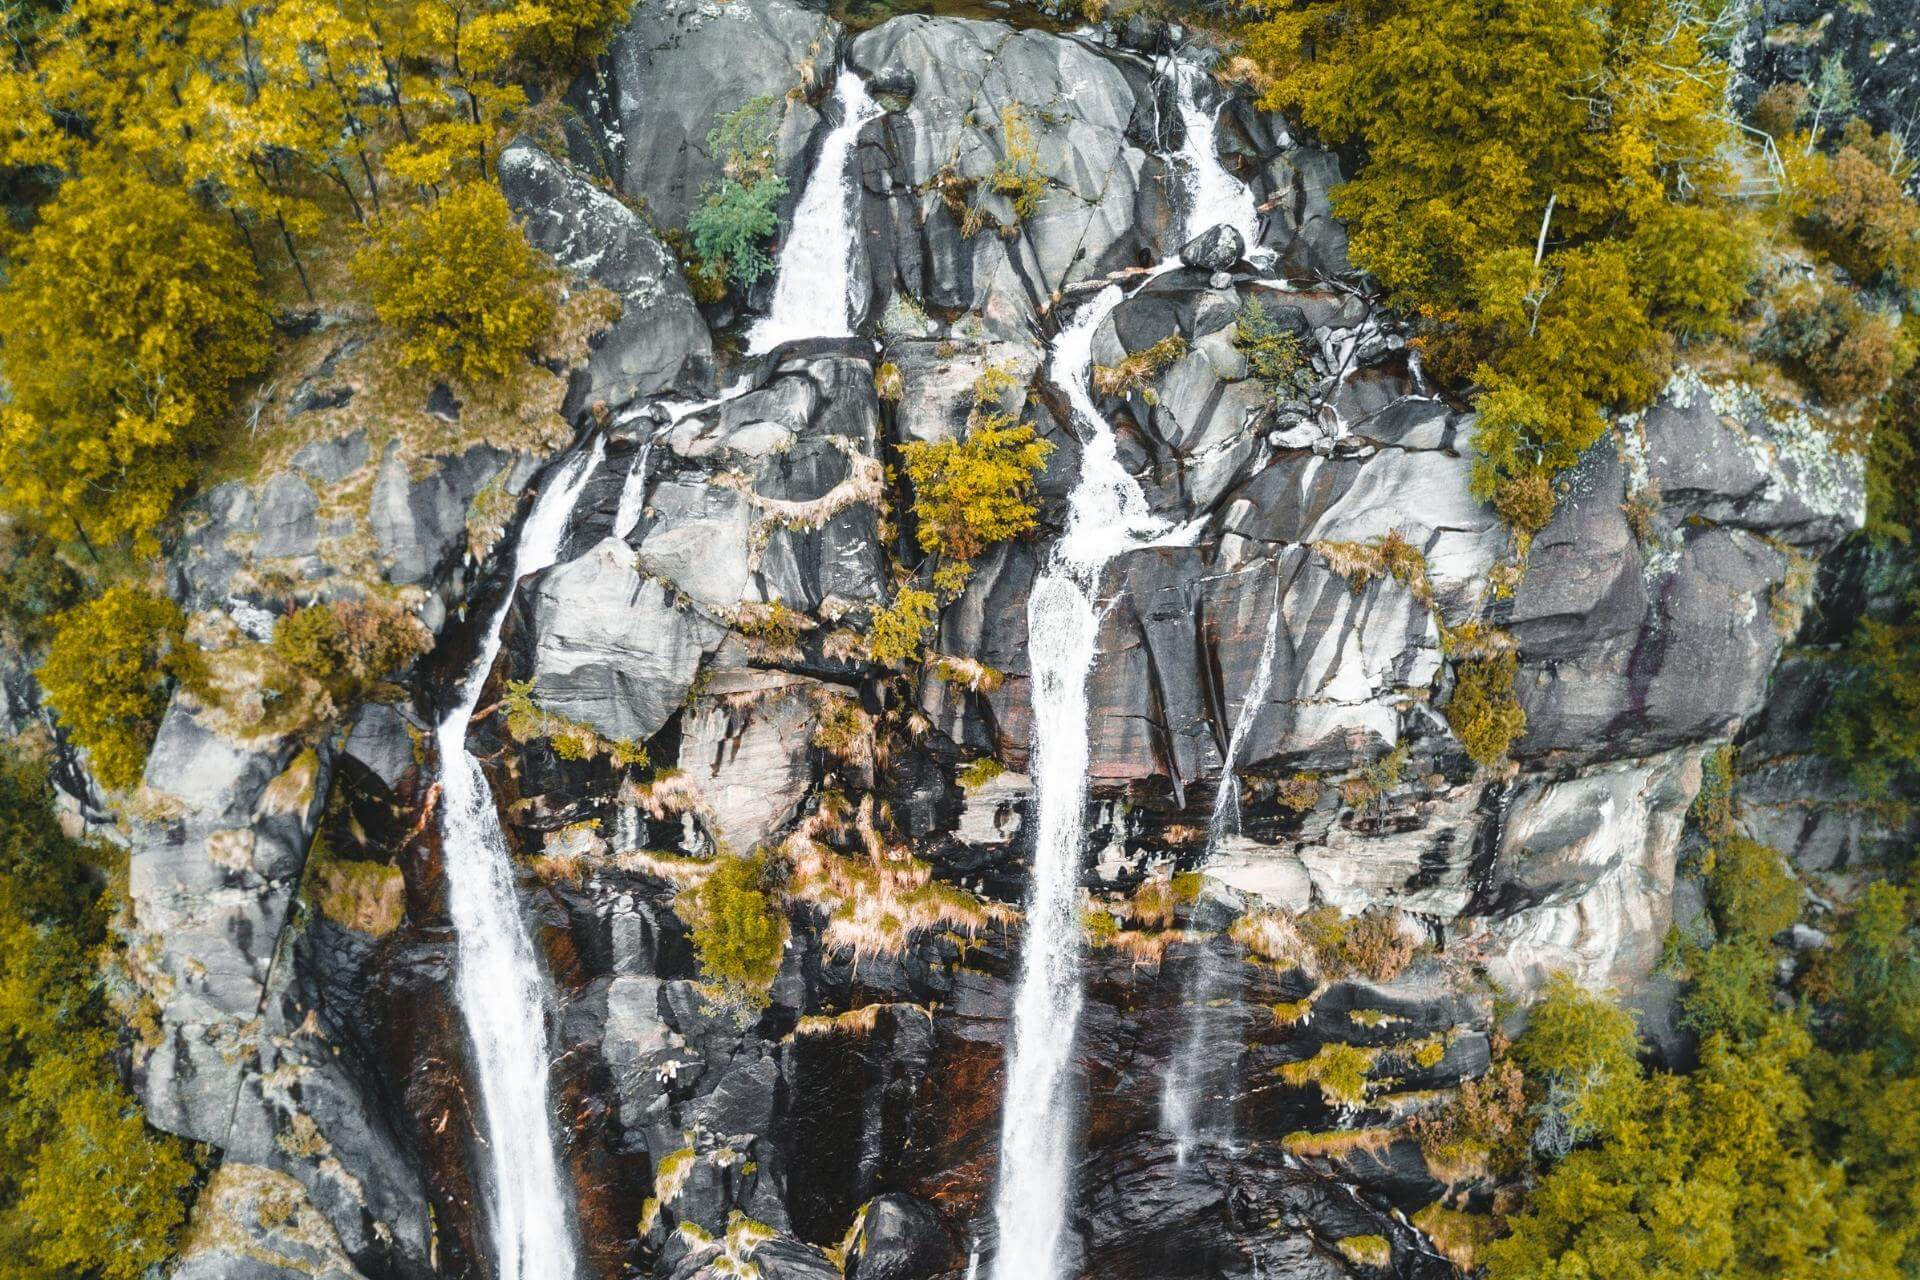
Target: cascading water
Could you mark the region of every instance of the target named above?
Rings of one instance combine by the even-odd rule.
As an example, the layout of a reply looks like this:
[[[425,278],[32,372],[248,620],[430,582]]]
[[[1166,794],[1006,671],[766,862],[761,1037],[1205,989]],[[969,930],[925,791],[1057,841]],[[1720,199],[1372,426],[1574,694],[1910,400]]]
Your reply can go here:
[[[1183,127],[1183,142],[1177,156],[1188,201],[1184,227],[1188,239],[1222,223],[1238,231],[1250,253],[1259,242],[1257,205],[1248,186],[1227,172],[1217,156],[1216,141],[1219,108],[1210,113],[1198,106],[1196,83],[1204,72],[1177,57],[1172,59],[1177,105]]]
[[[1123,550],[1164,539],[1169,525],[1152,514],[1138,485],[1120,465],[1113,431],[1093,403],[1089,381],[1093,333],[1124,297],[1119,286],[1108,286],[1078,312],[1055,341],[1049,375],[1066,396],[1085,434],[1079,480],[1072,492],[1067,528],[1030,596],[1028,611],[1038,823],[1002,1124],[1000,1178],[994,1207],[998,1238],[992,1273],[996,1280],[1045,1280],[1060,1273],[1069,1189],[1069,1165],[1075,1130],[1069,1071],[1081,1001],[1078,967],[1081,946],[1078,891],[1090,750],[1087,689],[1099,623],[1092,598],[1103,566]]]
[[[492,1220],[498,1280],[574,1280],[576,1269],[573,1233],[548,1117],[549,1064],[544,1016],[546,989],[527,930],[518,911],[509,856],[494,800],[479,761],[465,748],[470,721],[501,644],[501,630],[512,599],[512,584],[554,563],[579,495],[602,458],[605,440],[599,439],[563,464],[540,491],[516,541],[507,589],[483,631],[480,648],[436,734],[441,766],[440,814],[449,908],[459,941],[455,991],[471,1043],[481,1099],[493,1184]]]
[[[992,1280],[1053,1280],[1062,1273],[1076,1119],[1070,1070],[1081,1006],[1079,888],[1090,753],[1088,682],[1096,651],[1098,617],[1093,600],[1104,565],[1125,551],[1186,542],[1200,531],[1200,522],[1177,529],[1153,514],[1139,485],[1120,463],[1116,435],[1095,404],[1090,383],[1093,335],[1127,294],[1110,284],[1080,308],[1053,341],[1048,376],[1065,395],[1083,440],[1079,476],[1070,496],[1067,526],[1029,596],[1028,630],[1034,724],[1032,758],[1038,822],[1002,1115],[1000,1166],[994,1211],[997,1237]],[[1244,221],[1248,244],[1257,221],[1250,194],[1220,167],[1213,153],[1214,120],[1196,108],[1186,132],[1192,171],[1219,175],[1189,184],[1188,226]],[[1181,265],[1177,257],[1163,263],[1139,285]],[[1182,102],[1191,102],[1190,88],[1181,80]]]
[[[770,312],[751,329],[749,353],[763,354],[786,342],[807,338],[851,336],[854,306],[852,265],[857,227],[847,181],[848,164],[860,129],[883,112],[870,96],[865,83],[852,69],[842,69],[833,95],[842,119],[825,138],[781,252]]]
[[[1219,1001],[1229,976],[1211,947],[1203,945],[1197,956],[1183,1002],[1189,1016],[1182,1051],[1170,1062],[1161,1097],[1162,1127],[1174,1138],[1177,1163],[1185,1165],[1195,1144],[1204,1136],[1201,1102],[1207,1090],[1213,1061],[1207,1046],[1215,1037]],[[1235,715],[1223,761],[1202,866],[1209,862],[1221,841],[1240,834],[1240,816],[1235,768],[1245,740],[1271,688],[1281,613],[1281,582],[1276,564],[1274,593],[1261,653],[1241,705]]]

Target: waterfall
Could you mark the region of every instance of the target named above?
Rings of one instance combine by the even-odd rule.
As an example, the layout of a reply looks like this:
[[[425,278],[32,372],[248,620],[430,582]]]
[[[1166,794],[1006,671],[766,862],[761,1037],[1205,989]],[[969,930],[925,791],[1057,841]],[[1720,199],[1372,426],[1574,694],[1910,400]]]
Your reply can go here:
[[[1127,294],[1110,284],[1079,309],[1053,340],[1048,374],[1071,406],[1083,450],[1064,532],[1028,598],[1028,626],[1037,825],[1003,1103],[999,1173],[993,1209],[998,1237],[991,1270],[992,1280],[1060,1280],[1071,1190],[1071,1159],[1077,1129],[1071,1068],[1081,1004],[1079,889],[1090,756],[1088,682],[1096,652],[1098,620],[1094,599],[1105,564],[1128,550],[1188,543],[1203,529],[1203,519],[1177,529],[1153,514],[1139,485],[1120,463],[1117,438],[1095,404],[1090,383],[1094,334]],[[1213,150],[1215,119],[1193,106],[1192,89],[1175,63],[1185,129],[1189,228],[1232,222],[1251,246],[1258,223],[1251,193],[1221,167]],[[1160,264],[1136,288],[1181,265],[1176,256]]]
[[[1079,311],[1054,342],[1049,376],[1065,394],[1084,433],[1080,476],[1071,496],[1067,529],[1029,597],[1028,621],[1034,719],[1033,768],[1037,792],[1037,832],[1002,1119],[1000,1170],[995,1206],[998,1241],[992,1272],[995,1280],[1047,1280],[1060,1274],[1075,1130],[1070,1070],[1081,1003],[1079,881],[1090,752],[1088,686],[1099,623],[1092,597],[1105,564],[1124,550],[1164,539],[1169,527],[1149,511],[1145,496],[1119,463],[1114,433],[1093,403],[1089,382],[1093,334],[1125,295],[1110,285]]]
[[[1161,1096],[1162,1127],[1174,1138],[1177,1164],[1184,1165],[1202,1134],[1201,1102],[1207,1089],[1210,1067],[1217,1067],[1207,1049],[1217,1024],[1216,1004],[1227,976],[1211,946],[1202,945],[1182,1002],[1188,1013],[1188,1028],[1180,1051],[1169,1064]],[[1201,866],[1211,859],[1223,838],[1240,835],[1240,816],[1235,768],[1246,737],[1270,691],[1281,614],[1282,582],[1276,561],[1274,591],[1261,653],[1230,731],[1209,826],[1208,842]]]
[[[544,1016],[546,989],[527,929],[519,914],[506,841],[481,763],[464,746],[470,721],[501,644],[501,631],[518,581],[555,563],[575,503],[604,453],[604,439],[598,436],[590,449],[578,451],[547,479],[517,537],[508,586],[483,631],[479,650],[436,734],[441,766],[440,816],[449,908],[457,936],[456,994],[472,1047],[492,1174],[492,1219],[498,1280],[574,1280],[575,1246],[548,1116],[549,1061]]]
[[[807,338],[852,336],[854,302],[852,264],[857,231],[856,202],[849,200],[847,168],[860,129],[883,112],[868,93],[864,80],[849,68],[841,71],[833,95],[842,119],[826,136],[781,251],[770,312],[751,329],[749,353],[763,354],[786,342]]]
[[[1252,194],[1248,186],[1228,172],[1219,160],[1215,146],[1219,108],[1210,113],[1199,106],[1196,96],[1196,83],[1204,74],[1202,70],[1176,57],[1172,59],[1177,107],[1183,124],[1183,142],[1177,156],[1188,201],[1184,235],[1189,239],[1215,226],[1225,224],[1239,232],[1251,258],[1259,241],[1259,214]]]

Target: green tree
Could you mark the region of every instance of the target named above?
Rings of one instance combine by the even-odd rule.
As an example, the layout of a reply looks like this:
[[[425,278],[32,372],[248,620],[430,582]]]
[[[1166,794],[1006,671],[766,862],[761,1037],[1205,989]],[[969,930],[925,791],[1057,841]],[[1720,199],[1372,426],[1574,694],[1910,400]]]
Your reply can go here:
[[[1054,446],[1036,438],[1031,427],[1016,422],[1010,413],[978,413],[961,439],[904,443],[900,448],[913,489],[917,540],[924,551],[955,561],[968,561],[984,552],[991,544],[1022,535],[1036,526],[1035,482]]]
[[[125,583],[108,588],[100,597],[58,615],[47,657],[37,673],[51,708],[76,745],[86,750],[94,776],[108,789],[121,790],[137,785],[166,705],[169,673],[187,660],[181,611],[171,601]]]
[[[745,287],[774,270],[768,247],[778,228],[777,205],[788,189],[785,179],[774,173],[774,134],[778,123],[774,98],[762,97],[748,102],[722,118],[708,136],[709,153],[723,158],[722,176],[707,187],[703,205],[692,213],[687,227],[706,273],[724,274]]]
[[[548,264],[526,241],[498,190],[483,183],[463,183],[435,202],[387,215],[372,226],[367,243],[353,258],[353,273],[372,298],[377,316],[401,335],[401,361],[444,375],[456,375],[471,384],[499,383],[520,367],[528,351],[550,331],[556,312]]]
[[[0,408],[0,436],[10,463],[0,474],[0,501],[23,518],[99,540],[130,539],[149,551],[175,497],[196,475],[198,460],[220,436],[234,383],[261,370],[269,352],[269,319],[259,299],[256,269],[227,226],[203,211],[187,194],[129,174],[98,174],[71,180],[46,207],[43,219],[22,245],[0,299],[0,357],[12,399]]]

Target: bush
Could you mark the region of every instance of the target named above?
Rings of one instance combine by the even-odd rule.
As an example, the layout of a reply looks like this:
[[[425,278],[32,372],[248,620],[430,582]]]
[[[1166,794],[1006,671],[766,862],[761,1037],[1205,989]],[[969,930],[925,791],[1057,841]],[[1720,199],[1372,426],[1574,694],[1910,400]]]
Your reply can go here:
[[[901,665],[918,659],[924,641],[935,625],[938,611],[936,600],[932,593],[912,588],[901,588],[891,605],[873,613],[868,646],[873,661],[891,665]]]
[[[54,620],[54,633],[47,657],[37,673],[50,705],[76,745],[86,750],[94,776],[109,790],[123,790],[137,785],[166,705],[169,673],[186,660],[183,614],[170,600],[122,583],[110,588],[97,600],[69,609]]]
[[[125,172],[73,178],[43,209],[41,222],[19,247],[0,298],[0,373],[11,392],[0,408],[0,503],[32,521],[108,542],[130,537],[141,550],[157,549],[157,535],[176,495],[195,478],[198,461],[220,437],[234,383],[259,371],[268,358],[270,325],[253,262],[227,225],[205,212],[186,194]]]
[[[724,157],[722,177],[706,189],[704,204],[689,218],[688,229],[705,270],[724,275],[747,287],[774,269],[768,247],[779,226],[776,208],[789,189],[785,179],[774,173],[775,99],[761,96],[726,115],[707,136],[710,153]]]
[[[1741,1042],[1760,1036],[1773,1014],[1773,983],[1777,956],[1762,936],[1740,934],[1724,939],[1688,958],[1690,985],[1684,999],[1683,1024],[1703,1036],[1719,1033]]]
[[[6,1124],[0,1126],[0,1235],[7,1243],[6,1273],[23,1277],[85,1276],[113,1280],[135,1280],[167,1259],[186,1216],[186,1195],[195,1171],[179,1141],[148,1129],[113,1067],[115,1040],[95,961],[106,941],[105,916],[97,886],[96,850],[66,838],[58,828],[44,766],[0,748],[0,1097],[5,1097]]]
[[[394,212],[370,226],[367,242],[352,258],[353,275],[371,297],[377,316],[401,336],[400,361],[442,376],[457,376],[472,385],[502,382],[520,368],[526,354],[552,327],[556,312],[546,260],[526,242],[499,190],[486,183],[471,182],[457,185],[434,203]]]
[[[319,603],[299,609],[277,623],[270,646],[284,668],[269,680],[267,701],[285,703],[313,687],[324,694],[328,706],[312,708],[322,720],[347,710],[377,693],[386,677],[431,648],[432,636],[406,608],[380,599]]]
[[[1913,590],[1900,603],[1899,612],[1887,618],[1861,617],[1841,654],[1840,676],[1819,729],[1819,745],[1847,765],[1854,782],[1872,799],[1886,806],[1897,819],[1909,809],[1914,772],[1920,769],[1920,590]]]
[[[1764,942],[1791,926],[1800,914],[1801,889],[1777,851],[1745,837],[1732,836],[1716,847],[1708,883],[1709,897],[1716,923],[1724,934],[1749,936]]]
[[[988,412],[977,416],[962,439],[905,443],[900,448],[913,486],[917,541],[924,551],[954,560],[971,560],[994,543],[1026,533],[1037,524],[1037,508],[1033,497],[1034,481],[1054,447],[1036,438],[1032,429],[1004,413]]]
[[[1047,179],[1038,166],[1039,157],[1032,133],[1019,103],[1008,103],[1003,107],[1001,115],[1003,153],[988,177],[988,187],[1010,199],[1016,219],[1025,220],[1036,214],[1047,187]]]
[[[788,931],[784,913],[767,886],[768,868],[764,854],[747,857],[720,855],[706,878],[680,895],[675,907],[691,927],[692,940],[703,975],[733,999],[762,1006],[781,965]]]
[[[1804,291],[1784,300],[1778,307],[1772,328],[1763,340],[1764,348],[1781,360],[1787,370],[1829,405],[1848,406],[1878,395],[1889,387],[1895,363],[1895,329],[1890,321],[1863,308],[1848,290],[1831,286],[1816,293]]]
[[[1842,146],[1829,161],[1819,195],[1802,228],[1808,240],[1857,281],[1867,285],[1882,280],[1900,290],[1920,286],[1920,207],[1907,197],[1900,171],[1870,157],[1859,146]]]
[[[1471,759],[1485,768],[1504,762],[1511,744],[1526,730],[1526,716],[1512,693],[1517,670],[1517,653],[1508,647],[1488,655],[1464,658],[1456,662],[1454,689],[1444,714]]]
[[[1270,400],[1284,399],[1295,391],[1297,377],[1308,365],[1297,334],[1271,318],[1259,298],[1250,298],[1241,309],[1235,325],[1234,345],[1247,360],[1253,376],[1265,386]]]
[[[85,592],[85,581],[61,556],[51,539],[13,523],[0,530],[0,640],[22,654],[37,650],[50,636],[54,616],[80,602]]]

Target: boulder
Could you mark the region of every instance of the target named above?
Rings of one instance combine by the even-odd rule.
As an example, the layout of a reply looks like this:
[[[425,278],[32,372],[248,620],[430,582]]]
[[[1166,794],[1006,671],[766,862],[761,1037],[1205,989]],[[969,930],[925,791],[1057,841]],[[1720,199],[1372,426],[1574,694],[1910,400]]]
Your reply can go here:
[[[726,629],[675,600],[667,585],[639,574],[630,548],[609,538],[577,558],[544,571],[515,597],[504,647],[512,678],[533,680],[535,701],[545,711],[591,727],[605,740],[641,743],[652,737],[683,704],[704,656],[716,649]]]
[[[1179,258],[1186,266],[1210,272],[1229,272],[1240,262],[1246,247],[1238,230],[1229,225],[1222,224],[1206,229],[1191,239],[1180,249]]]
[[[553,256],[561,266],[612,292],[621,301],[621,315],[587,360],[587,386],[578,398],[584,404],[603,402],[613,407],[671,390],[692,396],[711,378],[712,342],[686,283],[679,262],[635,211],[590,183],[583,174],[523,140],[504,150],[497,164],[500,185],[532,245]]]
[[[865,1209],[848,1252],[847,1280],[923,1280],[964,1266],[965,1260],[952,1235],[934,1206],[909,1195],[890,1193],[874,1197]]]

